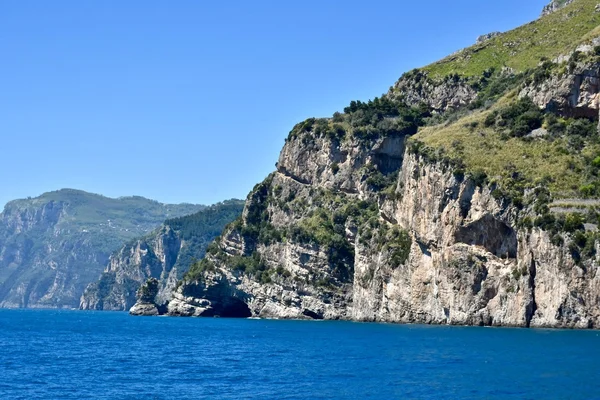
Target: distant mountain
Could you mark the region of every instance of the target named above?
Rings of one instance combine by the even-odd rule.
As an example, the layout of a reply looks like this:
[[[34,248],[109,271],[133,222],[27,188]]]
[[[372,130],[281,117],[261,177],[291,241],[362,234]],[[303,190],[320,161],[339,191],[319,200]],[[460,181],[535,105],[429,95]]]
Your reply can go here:
[[[0,307],[9,308],[32,307],[70,308],[78,307],[80,297],[84,289],[90,282],[95,281],[108,261],[109,255],[127,241],[148,233],[160,225],[164,220],[193,213],[206,208],[202,205],[182,204],[176,205],[164,204],[138,196],[114,199],[73,189],[64,189],[43,194],[39,197],[10,201],[0,215]]]
[[[149,278],[157,278],[158,300],[163,303],[170,299],[171,293],[178,281],[194,262],[204,257],[207,245],[220,234],[225,226],[240,216],[244,205],[243,200],[229,200],[201,210],[194,214],[165,221],[163,225],[151,233],[126,244],[113,254],[104,272],[98,281],[89,285],[81,299],[80,308],[98,310],[129,310],[135,302],[137,289]]]

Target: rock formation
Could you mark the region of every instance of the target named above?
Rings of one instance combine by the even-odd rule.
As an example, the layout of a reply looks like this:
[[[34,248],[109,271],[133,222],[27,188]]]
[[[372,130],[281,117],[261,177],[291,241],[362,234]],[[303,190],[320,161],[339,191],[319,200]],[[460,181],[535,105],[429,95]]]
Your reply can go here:
[[[154,316],[164,314],[164,304],[160,305],[156,303],[156,298],[159,292],[159,281],[155,278],[149,278],[137,291],[136,295],[137,301],[134,306],[130,309],[129,314],[137,316]]]
[[[548,5],[544,6],[544,7],[541,14],[542,17],[550,14],[572,3],[575,0],[552,0]]]
[[[170,300],[172,292],[178,281],[195,261],[202,258],[209,243],[220,234],[224,227],[240,215],[244,203],[239,200],[229,200],[206,208],[194,214],[166,221],[160,227],[149,234],[131,241],[112,254],[103,273],[98,280],[88,285],[80,300],[79,308],[85,310],[104,310],[125,311],[130,309],[136,301],[136,292],[140,286],[150,278],[158,279],[157,301],[162,304]]]
[[[501,35],[501,32],[496,31],[487,34],[481,35],[477,38],[476,43],[477,44],[481,44],[491,39],[500,35]]]

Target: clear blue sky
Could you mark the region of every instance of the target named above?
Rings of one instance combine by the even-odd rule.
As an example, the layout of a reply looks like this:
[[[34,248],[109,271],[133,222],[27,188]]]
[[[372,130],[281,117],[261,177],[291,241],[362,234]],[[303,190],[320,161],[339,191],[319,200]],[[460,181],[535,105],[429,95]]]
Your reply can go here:
[[[96,0],[42,0],[1,1],[0,7],[0,207],[10,200],[68,187],[112,196],[140,195],[164,202],[211,203],[233,197],[244,198],[250,189],[272,171],[286,136],[295,123],[312,116],[329,116],[355,99],[365,100],[383,94],[403,72],[429,63],[473,43],[479,34],[508,30],[536,18],[547,0],[463,1],[300,1]]]

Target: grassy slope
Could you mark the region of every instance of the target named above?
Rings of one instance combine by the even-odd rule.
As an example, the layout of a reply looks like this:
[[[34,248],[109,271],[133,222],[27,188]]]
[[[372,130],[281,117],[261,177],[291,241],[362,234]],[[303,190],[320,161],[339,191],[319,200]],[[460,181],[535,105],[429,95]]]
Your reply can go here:
[[[479,45],[475,45],[435,63],[423,68],[433,79],[456,73],[467,76],[477,76],[490,67],[500,68],[506,66],[519,71],[523,71],[536,66],[542,57],[553,58],[572,51],[581,43],[591,39],[595,35],[590,31],[595,30],[596,36],[600,35],[600,30],[596,29],[600,23],[600,13],[594,12],[599,0],[576,0],[575,2],[556,12],[493,38]]]
[[[511,178],[512,171],[518,171],[527,182],[535,184],[545,179],[551,178],[548,187],[556,197],[579,197],[579,187],[585,183],[582,172],[586,163],[585,156],[592,158],[600,150],[594,146],[586,147],[580,155],[566,151],[567,146],[566,139],[558,138],[553,141],[545,140],[526,141],[519,138],[503,139],[499,133],[490,128],[485,128],[483,122],[488,114],[512,101],[516,97],[514,92],[500,100],[491,110],[479,111],[448,125],[427,127],[421,130],[412,140],[417,140],[434,149],[443,149],[444,155],[452,159],[462,160],[470,171],[483,171],[494,181],[504,183]],[[478,123],[477,128],[469,128],[470,123]]]
[[[422,128],[411,140],[417,140],[450,158],[463,160],[468,172],[483,171],[493,180],[504,184],[511,179],[510,174],[515,170],[531,184],[545,179],[550,181],[548,187],[555,197],[580,197],[579,187],[586,182],[581,172],[589,161],[600,153],[596,145],[586,147],[578,154],[564,150],[568,147],[566,138],[527,141],[517,138],[503,139],[496,130],[484,127],[483,121],[489,113],[516,100],[516,93],[512,92],[502,98],[489,110],[479,110],[453,123]],[[519,71],[535,68],[543,57],[553,58],[562,54],[569,54],[580,44],[600,35],[600,14],[594,11],[598,0],[577,0],[570,5],[559,11],[501,35],[481,45],[477,45],[424,68],[433,78],[456,73],[468,76],[480,75],[487,68],[508,66]],[[472,129],[471,124],[479,124]]]

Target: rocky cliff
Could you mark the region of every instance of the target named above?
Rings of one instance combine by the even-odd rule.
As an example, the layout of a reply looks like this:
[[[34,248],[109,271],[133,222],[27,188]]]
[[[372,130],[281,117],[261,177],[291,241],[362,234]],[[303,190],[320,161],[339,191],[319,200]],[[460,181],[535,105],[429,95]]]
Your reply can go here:
[[[154,229],[167,218],[192,213],[204,207],[195,205],[169,205],[138,197],[112,199],[80,191],[67,189],[44,194],[36,198],[11,201],[0,215],[0,307],[49,307],[68,308],[77,307],[84,288],[98,277],[107,261],[109,254],[128,240],[147,233]]]
[[[366,103],[356,102],[331,118],[304,120],[290,132],[274,172],[250,192],[241,218],[227,228],[209,248],[206,257],[187,272],[168,305],[168,315],[330,319],[480,325],[587,328],[600,326],[599,234],[600,140],[597,129],[599,105],[597,27],[600,23],[592,1],[575,0],[572,5],[516,30],[499,35],[433,65],[406,74],[382,97]],[[498,65],[505,44],[516,37],[508,65]],[[537,43],[536,34],[542,34],[547,42],[568,44],[554,48]],[[495,57],[479,58],[491,51]]]
[[[194,262],[202,258],[209,243],[220,234],[224,227],[240,215],[243,207],[243,202],[239,200],[230,200],[206,208],[192,215],[167,220],[160,227],[149,234],[131,241],[112,254],[101,276],[88,285],[80,300],[79,308],[85,310],[129,310],[136,301],[136,290],[151,277],[157,279],[156,300],[160,305],[170,300],[172,291],[179,280]]]
[[[574,1],[572,0],[552,0],[548,5],[544,6],[544,7],[541,14],[542,17],[550,14],[572,3]]]

